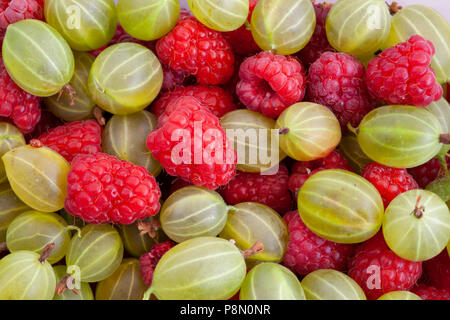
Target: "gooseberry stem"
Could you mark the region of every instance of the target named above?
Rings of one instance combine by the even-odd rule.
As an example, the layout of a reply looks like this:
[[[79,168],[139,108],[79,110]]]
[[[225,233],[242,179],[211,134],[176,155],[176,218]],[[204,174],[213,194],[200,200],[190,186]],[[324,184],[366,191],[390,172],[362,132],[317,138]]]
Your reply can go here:
[[[288,134],[290,130],[290,129],[286,127],[280,127],[279,130],[279,134],[283,134],[281,135]]]
[[[6,242],[2,242],[1,244],[0,242],[0,253],[8,250]]]
[[[402,6],[399,6],[397,1],[394,1],[389,5],[387,1],[386,4],[388,7],[391,15],[394,15],[402,9]]]
[[[423,216],[425,209],[426,208],[422,205],[423,206],[419,206],[419,203],[421,199],[421,195],[418,195],[416,202],[415,207],[413,211],[414,216],[419,219]]]
[[[60,91],[58,97],[57,96],[57,101],[59,101],[64,91],[67,91],[70,97],[70,106],[74,106],[75,104],[76,91],[69,85],[71,84],[66,84]]]
[[[55,293],[59,296],[63,294],[69,287],[69,284],[73,283],[74,278],[70,275],[68,274],[64,276],[56,286]],[[75,289],[74,288],[70,290],[74,293],[74,294],[79,295],[79,292]]]
[[[146,292],[145,292],[143,296],[143,300],[149,300],[152,293],[152,287],[151,287],[149,288],[148,288]]]
[[[359,131],[359,129],[358,128],[354,128],[351,124],[350,121],[348,124],[347,122],[347,127],[350,132],[351,132],[356,136],[358,135]]]
[[[445,133],[447,134],[441,134],[439,137],[439,142],[445,144],[450,144],[450,133]]]
[[[41,255],[39,259],[39,262],[42,264],[48,259],[51,253],[55,246],[55,243],[50,243],[45,246]]]
[[[106,121],[104,117],[103,118],[102,110],[100,108],[96,107],[94,107],[93,112],[93,114],[98,123],[102,126],[104,126],[106,123]]]
[[[82,235],[81,234],[81,229],[79,227],[72,225],[67,226],[65,229],[68,230],[75,230],[77,233],[77,235],[80,239]]]
[[[142,221],[138,221],[137,225],[139,232],[140,230],[140,235],[144,235],[147,234],[154,240],[156,240],[156,233],[161,227],[160,223],[158,221],[154,220],[152,221],[146,222]]]
[[[242,252],[244,259],[257,254],[263,251],[264,250],[264,246],[262,242],[258,241],[252,245],[252,247]]]

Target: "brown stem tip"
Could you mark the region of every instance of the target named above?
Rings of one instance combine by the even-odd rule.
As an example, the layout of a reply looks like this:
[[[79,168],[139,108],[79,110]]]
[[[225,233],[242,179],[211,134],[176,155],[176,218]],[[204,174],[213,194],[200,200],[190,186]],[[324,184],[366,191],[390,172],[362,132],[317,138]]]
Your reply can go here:
[[[281,127],[280,129],[279,127],[279,134],[283,134],[281,135],[288,134],[290,130],[290,129],[285,127]]]
[[[387,1],[386,4],[388,7],[391,15],[394,15],[402,9],[403,7],[399,5],[397,1],[393,1],[390,5]]]
[[[139,232],[140,230],[140,235],[144,235],[147,234],[153,239],[157,238],[156,237],[156,233],[161,227],[160,223],[158,221],[154,220],[152,221],[145,222],[143,221],[138,221],[137,225]]]
[[[41,255],[39,259],[39,262],[42,264],[47,260],[55,246],[55,243],[50,243],[45,246]]]
[[[447,134],[441,134],[439,138],[440,143],[446,144],[450,144],[450,133],[445,133]]]
[[[66,92],[69,94],[70,100],[70,106],[74,106],[75,104],[76,91],[68,84],[66,84],[59,92],[57,99],[57,101],[59,101],[63,93]]]
[[[73,283],[74,279],[71,275],[65,275],[56,286],[55,293],[59,296],[63,294],[71,285]],[[79,295],[79,293],[77,290],[73,288],[74,289],[70,289],[74,294]]]
[[[420,194],[417,198],[416,202],[415,207],[412,214],[417,218],[421,218],[423,216],[425,209],[426,208],[422,205],[421,207],[419,204],[421,200],[421,196]]]
[[[264,246],[262,242],[258,241],[252,245],[252,247],[242,252],[244,259],[257,254],[263,251],[264,250]]]

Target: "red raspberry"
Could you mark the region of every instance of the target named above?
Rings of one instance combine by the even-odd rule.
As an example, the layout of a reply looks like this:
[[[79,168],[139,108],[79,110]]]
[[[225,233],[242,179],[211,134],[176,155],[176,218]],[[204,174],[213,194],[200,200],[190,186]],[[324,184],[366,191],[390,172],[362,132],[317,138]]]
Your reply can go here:
[[[150,133],[147,139],[147,146],[156,160],[164,167],[168,174],[179,177],[195,185],[199,185],[211,189],[227,184],[236,173],[237,156],[218,119],[196,99],[192,97],[182,97],[172,103],[174,107],[166,109],[166,113],[161,116],[158,123],[158,129]]]
[[[308,77],[309,83],[308,92],[308,96],[311,101],[329,107],[334,113],[338,119],[343,129],[345,130],[349,122],[353,127],[357,127],[362,119],[373,107],[373,103],[369,95],[363,78],[364,74],[364,66],[354,57],[348,54],[344,53],[325,52],[310,66]]]
[[[90,120],[86,121],[77,121],[65,124],[52,129],[46,133],[42,134],[38,139],[46,146],[54,150],[64,157],[67,161],[71,162],[74,157],[78,154],[94,154],[102,151],[101,144],[101,137],[102,129],[96,120]]]
[[[298,211],[293,211],[286,213],[283,217],[287,224],[289,232],[289,240],[283,262],[284,265],[293,271],[301,275],[306,275],[313,271],[321,269],[332,269],[340,271],[346,271],[347,263],[354,251],[355,246],[350,244],[341,244],[332,242],[324,239],[316,235],[305,226],[300,217]]]
[[[434,287],[430,286],[420,285],[410,290],[414,293],[420,297],[424,300],[450,300],[450,290],[448,289],[438,289]]]
[[[349,263],[349,270],[348,275],[354,279],[361,287],[365,291],[367,298],[374,300],[384,294],[393,291],[404,290],[408,290],[420,279],[422,272],[422,263],[409,261],[398,257],[395,253],[390,250],[384,240],[382,232],[379,233],[358,247],[354,256]]]
[[[391,168],[374,162],[367,165],[362,172],[361,176],[373,184],[379,192],[382,198],[385,209],[389,204],[390,202],[400,194],[409,190],[416,189],[419,187],[417,183],[412,176],[408,173],[406,169]]]
[[[261,50],[254,40],[253,36],[250,30],[250,24],[253,11],[255,7],[259,0],[249,0],[249,13],[246,23],[236,30],[229,32],[224,32],[223,35],[228,42],[229,42],[235,53],[243,56],[247,56],[252,55],[256,53]]]
[[[151,251],[142,255],[139,260],[140,264],[140,271],[145,284],[150,287],[152,283],[153,274],[157,264],[164,254],[171,249],[175,245],[170,241],[166,241],[166,242],[154,244]]]
[[[24,133],[28,133],[32,131],[40,119],[41,113],[40,103],[41,99],[24,91],[16,85],[7,72],[2,59],[0,59],[0,117],[4,117],[11,118],[12,122]]]
[[[441,177],[446,173],[441,162],[438,158],[433,158],[424,164],[417,167],[411,168],[407,170],[415,179],[421,188],[425,188],[428,184],[437,179]]]
[[[304,98],[306,86],[306,78],[304,69],[300,62],[295,58],[267,52],[261,52],[255,56],[248,58],[241,64],[239,72],[240,80],[236,88],[236,92],[243,104],[249,109],[253,111],[259,112],[270,118],[276,118],[288,107],[293,104],[300,101]]]
[[[210,109],[212,113],[218,117],[221,117],[227,113],[236,109],[231,95],[223,89],[217,86],[195,85],[194,86],[182,87],[178,87],[173,91],[164,93],[152,106],[151,111],[158,117],[163,114],[168,104],[182,97],[186,97],[187,96],[196,98],[201,104]]]
[[[441,98],[443,93],[443,89],[436,80],[436,76],[434,70],[430,67],[431,59],[435,52],[434,44],[418,35],[412,35],[407,42],[403,42],[385,50],[375,58],[369,62],[365,78],[370,93],[378,100],[384,103],[388,104],[411,105],[424,107]]]
[[[0,0],[0,30],[6,30],[9,24],[12,24],[19,21],[27,19],[32,19],[43,20],[44,18],[43,5],[42,1],[32,0]]]
[[[178,72],[172,69],[168,66],[163,64],[162,66],[163,74],[163,82],[162,86],[161,91],[171,91],[175,89],[180,86],[182,86],[187,78],[184,74],[183,72]]]
[[[335,51],[333,47],[329,43],[327,38],[325,25],[327,16],[332,6],[331,4],[325,3],[318,3],[314,5],[316,17],[316,26],[312,37],[306,46],[300,51],[298,55],[302,62],[307,66],[309,66],[318,59],[320,58],[321,54],[327,51]]]
[[[30,141],[32,139],[37,139],[43,134],[47,132],[51,129],[64,124],[63,123],[63,122],[49,111],[45,109],[41,109],[41,116],[39,121],[36,125],[33,131],[25,135],[25,137],[26,141]]]
[[[80,154],[73,159],[71,169],[68,174],[67,196],[65,202],[65,209],[72,215],[92,224],[113,223],[130,224],[137,220],[154,215],[159,211],[160,205],[159,201],[161,193],[154,177],[143,167],[135,165],[129,162],[120,160],[113,156],[101,153],[94,154]]]
[[[423,264],[425,274],[426,273],[431,284],[437,288],[442,289],[446,289],[450,290],[450,258],[446,248],[439,255],[431,259],[426,261]]]
[[[293,207],[293,201],[288,188],[289,173],[285,165],[281,164],[277,173],[273,175],[262,175],[258,173],[252,173],[238,172],[236,176],[224,187],[219,191],[229,205],[232,205],[243,202],[257,202],[269,206],[280,214],[284,214]]]
[[[223,37],[220,32],[215,31],[208,28],[192,17],[188,17],[179,21],[173,30],[157,42],[156,49],[159,58],[161,62],[168,65],[176,71],[183,72],[196,76],[198,82],[202,84],[224,84],[230,79],[234,71],[234,57],[230,45]]]

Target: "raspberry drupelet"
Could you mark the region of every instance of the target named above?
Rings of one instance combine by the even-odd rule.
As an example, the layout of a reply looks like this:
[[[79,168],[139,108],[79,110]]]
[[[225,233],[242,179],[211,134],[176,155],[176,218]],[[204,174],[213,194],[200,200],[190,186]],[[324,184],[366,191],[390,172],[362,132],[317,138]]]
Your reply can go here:
[[[411,168],[407,170],[415,179],[421,188],[425,188],[429,184],[435,180],[441,177],[445,174],[445,170],[439,158],[433,158],[427,162],[417,167]]]
[[[139,260],[140,264],[140,272],[145,284],[148,286],[151,286],[153,275],[155,269],[157,264],[164,254],[171,249],[174,245],[170,240],[165,242],[156,244],[152,247],[151,251],[142,255]]]
[[[432,286],[420,285],[418,286],[413,288],[411,291],[420,297],[424,300],[450,300],[450,289],[439,289]]]

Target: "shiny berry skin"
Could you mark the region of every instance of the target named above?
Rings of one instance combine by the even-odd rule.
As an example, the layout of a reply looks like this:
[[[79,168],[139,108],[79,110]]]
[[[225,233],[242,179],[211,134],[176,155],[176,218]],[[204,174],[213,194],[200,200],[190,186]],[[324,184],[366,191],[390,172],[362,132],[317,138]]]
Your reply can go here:
[[[179,177],[195,185],[202,186],[209,189],[215,189],[228,183],[234,177],[236,170],[237,155],[220,124],[219,119],[206,108],[196,99],[192,97],[182,97],[172,103],[173,108],[169,105],[164,114],[159,118],[158,129],[150,133],[147,139],[147,146],[155,159],[159,161],[168,174]],[[211,157],[211,154],[216,151],[221,153]]]
[[[372,110],[374,103],[370,97],[363,79],[364,73],[364,65],[351,55],[345,53],[325,52],[310,66],[308,76],[308,97],[310,101],[329,107],[339,120],[341,127],[345,129],[349,123],[354,127],[358,126],[362,119],[368,112]]]
[[[375,236],[359,246],[350,261],[348,275],[354,279],[361,287],[364,291],[368,299],[373,300],[390,291],[409,290],[417,281],[421,277],[422,271],[422,263],[409,261],[398,257],[395,253],[390,250],[384,240],[382,232],[378,232]]]
[[[365,78],[367,86],[371,94],[379,101],[387,104],[396,105],[411,105],[424,107],[435,101],[439,100],[443,94],[443,89],[436,80],[436,74],[430,66],[431,59],[435,53],[435,49],[433,43],[417,35],[412,35],[407,42],[400,43],[395,46],[385,50],[375,58],[369,62]]]
[[[438,158],[433,158],[424,164],[417,167],[411,168],[407,170],[415,179],[421,188],[425,188],[428,184],[437,179],[441,177],[446,173],[441,162]]]
[[[215,115],[220,118],[227,113],[236,109],[236,107],[233,101],[233,97],[225,90],[217,86],[193,85],[194,86],[183,87],[179,87],[172,91],[164,93],[159,98],[152,106],[151,111],[158,117],[162,115],[167,107],[168,104],[177,99],[188,96],[196,98],[199,102],[209,109]]]
[[[143,167],[135,165],[129,162],[120,160],[113,156],[102,153],[77,155],[71,163],[72,167],[68,174],[67,197],[65,201],[65,209],[72,215],[92,224],[109,223],[130,224],[146,217],[155,215],[159,210],[161,192],[154,177]]]
[[[419,285],[419,286],[413,288],[411,291],[420,297],[424,300],[450,300],[450,290],[448,289],[438,289],[432,286]]]
[[[236,92],[239,97],[241,102],[250,110],[261,113],[267,117],[272,118],[276,118],[287,108],[293,104],[300,101],[304,98],[306,87],[306,80],[305,71],[301,63],[293,57],[276,54],[269,52],[262,52],[254,56],[248,58],[240,65],[239,76],[240,80],[237,85]]]
[[[446,249],[435,257],[427,261],[423,262],[424,273],[427,275],[429,280],[432,285],[439,289],[446,289],[450,290],[450,258],[448,253]]]
[[[43,20],[44,18],[43,5],[42,1],[36,0],[0,0],[0,30],[6,30],[9,24],[12,24],[21,20],[32,19]]]
[[[41,117],[40,98],[32,95],[24,91],[16,85],[7,72],[2,59],[0,59],[0,117],[10,118],[15,126],[23,133],[27,133],[32,132]]]
[[[355,246],[348,244],[340,244],[326,240],[318,236],[308,229],[302,221],[298,211],[292,211],[285,214],[283,217],[287,224],[289,232],[289,240],[283,262],[283,264],[294,272],[300,275],[306,275],[313,271],[321,269],[332,269],[344,272],[346,270],[348,261],[354,252]]]
[[[152,247],[151,251],[142,255],[139,260],[140,266],[140,272],[145,284],[148,286],[151,286],[154,270],[157,264],[164,254],[171,249],[175,245],[171,241],[167,241],[162,243],[157,243]]]
[[[384,206],[386,208],[392,200],[400,194],[409,190],[416,189],[419,187],[414,178],[408,173],[406,169],[391,168],[374,162],[367,165],[362,172],[361,176],[373,184],[380,194],[383,200]]]
[[[71,162],[74,157],[78,154],[94,154],[102,151],[101,144],[101,137],[102,129],[96,120],[88,120],[86,121],[77,121],[65,124],[52,129],[45,133],[38,138],[44,145],[54,150],[64,157],[67,161]]]
[[[269,206],[280,214],[284,214],[293,207],[293,201],[290,193],[288,189],[289,172],[284,164],[281,164],[276,174],[270,175],[263,175],[259,173],[252,173],[238,172],[236,176],[225,186],[220,191],[227,204],[232,205],[244,202],[257,202]]]
[[[184,72],[195,76],[200,84],[224,84],[230,79],[234,71],[234,56],[230,45],[223,37],[220,32],[215,31],[208,28],[192,17],[187,17],[179,21],[173,30],[157,42],[156,49],[159,58],[162,63],[167,65],[174,70],[180,72]]]

